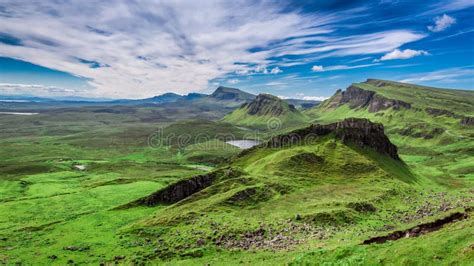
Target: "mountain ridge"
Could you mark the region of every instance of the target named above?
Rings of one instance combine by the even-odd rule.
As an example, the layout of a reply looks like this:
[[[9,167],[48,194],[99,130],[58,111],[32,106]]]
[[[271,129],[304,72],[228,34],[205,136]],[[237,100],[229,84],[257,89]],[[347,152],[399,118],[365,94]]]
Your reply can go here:
[[[279,123],[278,127],[292,126],[304,124],[306,121],[306,117],[292,105],[276,96],[268,94],[259,94],[254,100],[248,103],[244,103],[241,107],[235,110],[231,113],[227,115],[221,120],[238,125],[258,128],[268,127],[271,122]],[[272,119],[278,119],[278,121],[272,121]]]

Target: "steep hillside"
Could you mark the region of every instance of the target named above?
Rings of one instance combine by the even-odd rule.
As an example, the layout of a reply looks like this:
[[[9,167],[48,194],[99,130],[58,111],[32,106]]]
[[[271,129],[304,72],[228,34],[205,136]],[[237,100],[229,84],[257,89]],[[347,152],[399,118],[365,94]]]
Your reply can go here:
[[[437,196],[430,199],[433,207],[427,215],[418,215],[425,201],[418,187],[419,180],[398,157],[397,149],[384,134],[383,126],[364,119],[349,119],[339,123],[312,126],[274,137],[265,143],[240,153],[228,164],[209,173],[183,179],[150,195],[120,207],[121,210],[145,206],[155,206],[159,208],[155,214],[130,228],[130,236],[138,234],[142,240],[145,236],[152,243],[149,256],[157,260],[183,260],[177,256],[184,253],[200,262],[219,257],[220,263],[224,265],[236,259],[230,253],[249,264],[260,260],[271,250],[272,261],[284,264],[292,261],[295,257],[308,262],[313,253],[306,254],[307,250],[326,251],[328,256],[330,250],[341,246],[348,250],[355,249],[366,239],[425,222],[430,219],[447,215],[439,205],[447,203],[448,209],[458,208],[462,213],[469,204],[464,197],[455,202]],[[175,238],[175,232],[179,232],[180,238]],[[414,254],[404,254],[408,257]]]
[[[259,94],[252,102],[244,104],[238,109],[229,114],[222,119],[224,121],[242,126],[273,130],[295,126],[302,125],[306,122],[306,117],[292,105],[291,105],[275,96],[267,94]]]
[[[428,177],[442,184],[456,186],[474,181],[474,163],[471,159],[471,155],[474,148],[474,128],[473,124],[474,108],[474,92],[470,91],[441,89],[381,80],[370,79],[365,82],[353,84],[344,91],[337,91],[332,97],[316,107],[305,112],[314,121],[320,123],[331,123],[349,117],[358,117],[365,118],[384,124],[390,139],[400,147],[401,156],[418,174]]]

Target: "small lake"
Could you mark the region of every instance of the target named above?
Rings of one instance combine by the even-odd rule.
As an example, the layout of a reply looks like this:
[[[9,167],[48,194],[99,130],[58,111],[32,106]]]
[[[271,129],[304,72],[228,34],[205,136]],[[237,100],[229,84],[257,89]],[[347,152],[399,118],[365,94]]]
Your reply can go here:
[[[38,113],[34,113],[18,112],[0,112],[0,116],[1,114],[14,115],[24,115],[28,116],[40,114]]]
[[[226,143],[237,147],[241,149],[247,149],[257,145],[261,143],[260,141],[252,140],[234,140],[230,141],[227,141]]]

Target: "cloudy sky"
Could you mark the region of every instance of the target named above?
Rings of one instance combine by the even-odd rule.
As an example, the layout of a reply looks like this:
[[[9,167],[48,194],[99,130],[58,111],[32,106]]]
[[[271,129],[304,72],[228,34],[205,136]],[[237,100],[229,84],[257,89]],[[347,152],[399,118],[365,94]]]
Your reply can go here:
[[[369,78],[380,78],[448,88],[474,89],[474,0],[376,1],[220,1],[204,0],[200,1],[116,0],[105,1],[13,0],[0,0],[0,94],[9,95],[65,96],[69,95],[116,98],[144,98],[171,91],[182,94],[190,92],[210,92],[220,85],[237,87],[253,93],[266,92],[281,96],[307,99],[330,96],[335,90]]]

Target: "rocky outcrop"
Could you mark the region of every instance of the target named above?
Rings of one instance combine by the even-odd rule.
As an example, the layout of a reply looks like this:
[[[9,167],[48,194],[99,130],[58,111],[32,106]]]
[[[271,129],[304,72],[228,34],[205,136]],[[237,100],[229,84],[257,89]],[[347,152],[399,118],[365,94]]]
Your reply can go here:
[[[428,108],[430,107],[426,108],[425,107],[425,111],[429,114],[436,117],[437,116],[447,116],[455,118],[459,118],[460,116],[448,110],[433,108]]]
[[[369,103],[375,94],[375,92],[374,91],[364,90],[352,85],[345,90],[347,91],[342,92],[341,102],[339,103],[344,104],[348,103],[350,108],[356,108],[360,107],[362,108],[368,106]]]
[[[329,99],[328,98],[327,102],[324,102],[323,107],[325,107],[331,109],[337,108],[340,104],[342,99],[342,90],[338,89],[334,95]]]
[[[460,221],[468,218],[468,214],[465,212],[455,212],[450,215],[446,217],[430,222],[418,225],[414,227],[404,230],[396,231],[388,235],[384,236],[379,236],[368,239],[363,242],[363,244],[371,244],[375,243],[379,244],[404,238],[415,237],[441,229],[444,225]]]
[[[214,180],[215,180],[217,175],[214,171],[213,173],[195,176],[188,179],[183,180],[179,181],[160,190],[148,196],[138,200],[136,203],[139,205],[153,206],[159,204],[170,204],[175,203],[205,188],[211,185]]]
[[[282,135],[276,136],[271,139],[267,142],[246,150],[242,152],[239,156],[242,156],[250,152],[254,149],[265,147],[277,148],[297,144],[303,144],[311,139],[332,134],[338,139],[342,140],[346,144],[354,144],[362,148],[370,148],[382,154],[387,155],[396,160],[400,160],[396,146],[390,142],[388,138],[384,133],[384,128],[382,124],[372,122],[367,119],[349,118],[339,122],[327,125],[321,125],[317,124]]]
[[[115,209],[125,209],[137,206],[154,206],[160,204],[174,204],[212,185],[217,179],[228,178],[233,178],[241,175],[241,172],[240,172],[228,167],[211,172],[206,174],[194,176],[177,182],[155,192],[147,196],[118,207]]]
[[[398,110],[402,108],[409,109],[411,108],[411,104],[407,103],[403,101],[392,99],[388,99],[384,97],[377,94],[375,94],[369,102],[368,107],[368,111],[371,112],[378,112],[378,111],[387,109],[392,108],[396,110]]]
[[[461,119],[461,125],[468,126],[474,126],[474,117],[465,117]]]
[[[392,108],[397,109],[404,108],[408,109],[411,108],[411,104],[403,101],[393,99],[389,99],[377,94],[373,91],[367,90],[362,89],[353,85],[352,85],[346,89],[343,93],[342,91],[339,103],[342,104],[348,104],[350,108],[364,108],[368,107],[368,112],[376,112],[387,109]]]

